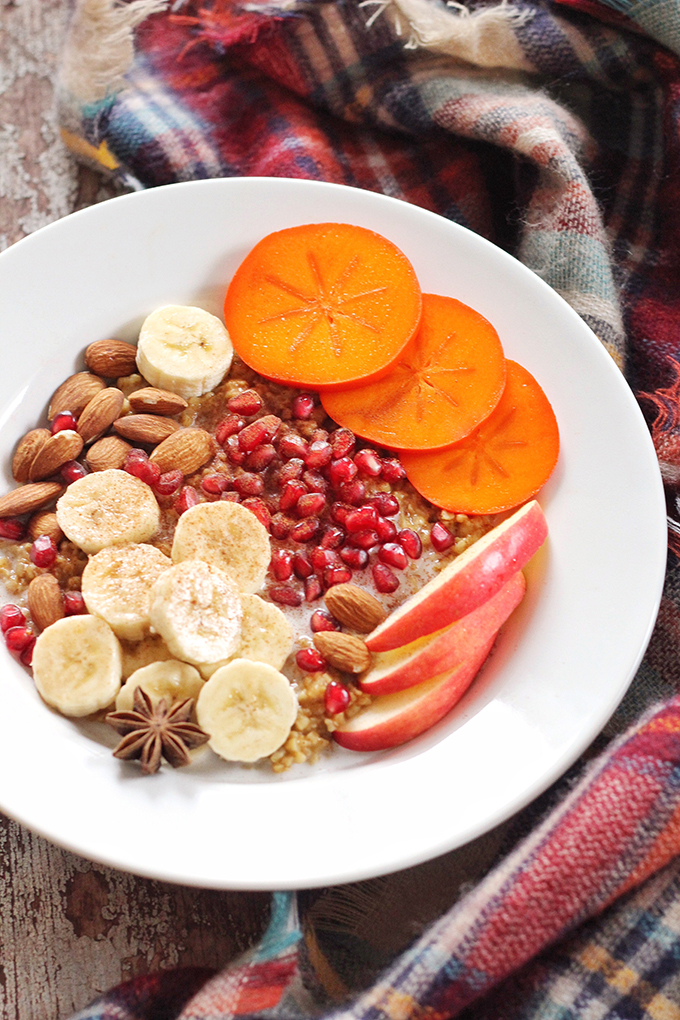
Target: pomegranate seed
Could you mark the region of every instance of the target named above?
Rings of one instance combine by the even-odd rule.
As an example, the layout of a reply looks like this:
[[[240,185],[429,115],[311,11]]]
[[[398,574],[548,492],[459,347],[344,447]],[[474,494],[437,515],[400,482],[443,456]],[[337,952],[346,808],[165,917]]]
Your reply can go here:
[[[395,524],[391,521],[379,515],[375,528],[379,538],[380,542],[391,542],[397,538],[397,529]]]
[[[232,481],[233,489],[242,496],[260,496],[264,490],[264,482],[261,476],[256,473],[245,472],[234,477]]]
[[[455,536],[447,529],[441,523],[437,522],[432,528],[430,532],[430,540],[432,545],[438,552],[442,552],[449,548],[455,542]]]
[[[357,509],[353,510],[347,514],[345,521],[345,526],[349,532],[353,533],[362,531],[368,529],[375,529],[378,522],[379,516],[375,508],[369,505],[365,505]]]
[[[63,606],[65,616],[79,615],[85,613],[86,609],[84,599],[81,592],[77,591],[67,591],[64,594]]]
[[[324,694],[324,705],[326,713],[330,715],[337,715],[345,711],[350,702],[350,693],[348,688],[338,680],[331,680],[327,685]]]
[[[354,451],[355,443],[355,437],[351,430],[344,428],[338,428],[330,434],[329,439],[332,449],[334,458],[344,458]]]
[[[324,533],[320,540],[321,547],[327,549],[335,549],[342,545],[345,537],[345,533],[343,529],[337,527],[329,526],[324,532]]]
[[[300,521],[291,528],[289,536],[294,542],[303,543],[310,541],[317,536],[320,526],[320,521],[315,517],[309,517]]]
[[[310,550],[309,556],[314,569],[318,572],[322,572],[326,567],[338,565],[339,559],[338,554],[333,550],[324,548],[320,546],[316,546]]]
[[[406,477],[406,473],[400,462],[396,459],[389,459],[383,460],[381,472],[381,477],[385,480],[392,483],[402,480]]]
[[[400,583],[397,577],[388,566],[382,563],[376,563],[372,568],[373,579],[377,590],[382,593],[392,593],[398,588]]]
[[[25,615],[21,608],[15,604],[7,603],[0,610],[0,628],[4,635],[8,630],[25,625]]]
[[[310,627],[313,633],[332,631],[339,631],[341,627],[338,621],[326,610],[315,610],[312,614],[310,620]]]
[[[240,465],[244,462],[246,455],[240,448],[238,440],[238,435],[233,435],[228,437],[223,445],[229,461],[233,464]]]
[[[352,481],[358,473],[358,469],[352,460],[348,457],[342,457],[332,461],[329,465],[328,472],[329,480],[334,487],[338,487],[344,483]]]
[[[409,557],[414,560],[419,558],[422,554],[422,542],[419,535],[411,529],[402,529],[398,534],[398,540]]]
[[[47,535],[40,535],[33,543],[30,550],[30,559],[37,567],[46,568],[52,566],[56,559],[57,551],[56,545],[53,539]]]
[[[283,539],[287,538],[294,523],[293,520],[282,513],[275,513],[272,517],[270,527],[271,536],[278,539]]]
[[[205,493],[216,495],[220,495],[225,492],[230,488],[231,484],[230,478],[222,474],[206,475],[201,482],[201,487]]]
[[[293,400],[291,409],[293,416],[298,419],[307,420],[311,417],[314,410],[315,402],[315,398],[313,394],[309,393],[299,393]]]
[[[37,640],[35,636],[31,636],[31,639],[21,653],[19,657],[22,664],[26,666],[31,666],[34,648]]]
[[[402,570],[407,566],[408,560],[407,554],[403,548],[399,543],[391,542],[386,542],[378,549],[378,559],[383,563],[396,568]]]
[[[265,502],[261,499],[257,498],[247,498],[243,500],[242,505],[253,513],[264,527],[269,531],[271,523],[271,513]]]
[[[281,486],[290,481],[301,479],[305,466],[303,460],[297,457],[289,460],[281,467],[278,473],[278,481]]]
[[[248,453],[252,452],[256,447],[264,443],[270,443],[275,436],[281,424],[281,419],[273,415],[266,415],[248,425],[238,433],[238,441],[239,447],[243,452]]]
[[[295,508],[299,499],[307,493],[307,489],[303,482],[299,481],[289,481],[282,487],[279,502],[279,506],[282,511],[286,511]]]
[[[60,473],[65,482],[69,484],[82,478],[87,474],[86,468],[74,459],[63,464],[60,469]]]
[[[244,467],[252,471],[260,472],[265,470],[278,456],[275,447],[271,444],[262,444],[253,451],[245,458]]]
[[[296,662],[300,669],[309,672],[316,672],[324,670],[327,664],[324,658],[316,648],[305,648],[299,650],[296,654]]]
[[[297,433],[291,431],[284,433],[278,441],[278,451],[281,457],[286,459],[297,458],[305,458],[309,448],[307,441]]]
[[[360,570],[365,568],[369,561],[369,555],[366,550],[351,546],[342,546],[339,551],[339,555],[343,562],[353,570]]]
[[[340,502],[334,502],[330,509],[331,517],[335,523],[344,525],[348,514],[355,509],[352,505]]]
[[[215,432],[215,436],[218,443],[223,447],[229,437],[238,433],[245,427],[245,420],[239,416],[234,414],[230,414],[223,419],[217,426]]]
[[[304,518],[320,514],[326,508],[326,499],[323,494],[316,492],[303,494],[298,500],[296,506],[296,512],[299,516]]]
[[[321,473],[313,470],[305,470],[302,476],[302,480],[306,485],[309,491],[321,493],[325,496],[328,492],[328,483]]]
[[[361,474],[370,477],[379,477],[382,467],[382,461],[375,450],[369,448],[365,448],[357,452],[354,458],[354,462]]]
[[[257,413],[262,409],[263,403],[258,393],[254,389],[249,389],[228,400],[227,406],[230,411],[240,415],[251,416]]]
[[[305,584],[305,602],[313,602],[321,596],[323,589],[321,582],[318,577],[313,576],[306,579]]]
[[[284,584],[271,586],[267,591],[272,601],[279,604],[294,607],[300,606],[303,601],[302,593],[290,585]]]
[[[307,467],[314,470],[322,468],[329,464],[332,458],[332,449],[329,443],[321,441],[312,442],[304,459]]]
[[[77,430],[77,420],[73,413],[69,411],[63,411],[55,415],[51,425],[51,432],[53,435],[60,431],[67,430]]]
[[[312,433],[310,437],[310,442],[326,442],[329,437],[328,431],[322,428],[317,427]]]
[[[297,577],[304,580],[313,575],[315,569],[307,552],[303,550],[297,550],[293,557],[293,568]]]
[[[192,486],[187,485],[183,487],[178,497],[174,502],[173,507],[180,516],[187,510],[196,505],[200,502],[200,496],[196,489]]]
[[[337,493],[341,501],[352,504],[354,506],[358,506],[365,503],[366,497],[366,487],[362,480],[356,479],[342,485],[338,488]]]
[[[10,539],[8,540],[18,541],[24,538],[27,527],[26,523],[17,518],[5,518],[0,520],[0,538]]]
[[[184,475],[178,468],[161,474],[154,487],[156,492],[160,495],[169,496],[175,494],[182,484],[184,479]]]
[[[293,573],[293,557],[291,553],[283,549],[276,549],[272,554],[270,564],[270,568],[273,575],[278,581],[285,581],[290,579]]]
[[[343,584],[351,581],[352,575],[352,570],[345,566],[328,567],[324,572],[323,578],[325,587],[328,588],[338,584]]]
[[[379,544],[379,538],[378,533],[374,530],[366,530],[354,533],[348,536],[349,544],[358,548],[368,550]]]
[[[220,500],[224,501],[228,501],[240,503],[241,499],[240,495],[236,492],[231,490],[226,492],[222,493]]]
[[[150,486],[155,486],[159,479],[161,474],[160,469],[157,464],[151,463],[145,451],[136,448],[129,451],[127,455],[123,466],[124,470],[143,481]]]
[[[382,492],[376,494],[370,498],[368,502],[375,507],[379,514],[385,517],[392,517],[398,514],[400,507],[397,498],[391,493]]]
[[[16,626],[8,629],[5,633],[5,639],[7,647],[13,652],[20,653],[30,644],[34,637],[31,631],[26,626]]]

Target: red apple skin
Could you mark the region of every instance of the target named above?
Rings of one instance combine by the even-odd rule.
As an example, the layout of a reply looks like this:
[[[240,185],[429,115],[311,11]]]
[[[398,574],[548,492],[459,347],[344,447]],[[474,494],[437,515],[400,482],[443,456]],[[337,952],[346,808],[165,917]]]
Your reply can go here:
[[[458,665],[451,671],[399,692],[379,697],[364,711],[333,732],[334,739],[341,746],[351,750],[365,752],[383,750],[401,745],[421,734],[438,722],[454,707],[470,685],[484,662],[495,640],[495,636],[468,659]]]
[[[534,499],[467,549],[418,592],[396,610],[365,639],[367,647],[373,652],[387,651],[404,646],[421,637],[440,630],[476,609],[499,591],[512,575],[521,570],[547,538],[547,521],[540,506]]]
[[[359,685],[365,692],[374,695],[390,694],[416,685],[455,668],[458,664],[475,655],[480,648],[487,645],[524,597],[526,586],[524,575],[519,571],[511,577],[499,592],[476,609],[434,636],[430,640],[422,639],[415,648],[411,645],[383,655],[387,661],[381,662],[379,653],[371,668],[359,678]]]

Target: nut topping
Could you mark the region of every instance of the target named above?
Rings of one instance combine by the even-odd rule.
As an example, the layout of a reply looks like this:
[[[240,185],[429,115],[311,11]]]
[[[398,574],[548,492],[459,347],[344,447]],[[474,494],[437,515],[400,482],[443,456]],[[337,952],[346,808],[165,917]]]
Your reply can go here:
[[[88,467],[93,471],[98,471],[122,468],[128,453],[132,449],[131,445],[118,436],[107,436],[95,442],[89,449],[86,456]]]
[[[151,462],[158,465],[162,474],[171,470],[179,470],[185,475],[189,475],[200,468],[214,455],[214,440],[208,432],[199,428],[185,428],[175,432],[161,443],[150,455]]]
[[[52,398],[48,411],[48,418],[50,422],[59,412],[69,411],[78,417],[93,397],[106,386],[104,380],[87,372],[82,372],[71,376],[57,389]]]
[[[179,430],[179,424],[172,419],[158,415],[148,414],[134,414],[119,418],[113,422],[113,426],[117,433],[132,442],[155,445],[160,443]]]
[[[327,591],[325,598],[326,606],[333,616],[344,625],[361,633],[368,633],[385,620],[386,613],[380,602],[371,594],[358,586],[351,583],[345,583],[334,586]]]
[[[124,402],[124,394],[115,387],[107,387],[96,395],[85,407],[78,420],[78,432],[82,436],[84,443],[89,443],[103,434],[119,416]]]
[[[134,413],[148,413],[160,415],[177,415],[189,405],[184,398],[172,392],[152,387],[146,387],[129,394],[129,405]]]
[[[128,375],[136,371],[136,347],[123,341],[115,339],[104,339],[90,344],[85,351],[85,362],[90,371],[106,378],[115,378]]]
[[[41,511],[34,514],[29,521],[27,536],[33,541],[40,536],[47,535],[57,545],[65,537],[58,523],[56,513],[52,511]]]
[[[38,482],[55,474],[61,466],[78,457],[83,447],[83,438],[76,432],[70,429],[57,432],[48,439],[41,448],[31,464],[29,471],[29,479],[33,482]]]
[[[330,665],[342,671],[352,673],[359,673],[369,668],[371,661],[371,655],[364,642],[359,637],[339,632],[326,631],[316,633],[313,638],[314,644],[317,649]]]
[[[32,512],[46,505],[60,495],[63,490],[63,486],[55,482],[37,482],[24,485],[0,497],[0,518],[10,517]]]
[[[30,468],[39,451],[51,437],[50,429],[38,428],[30,431],[21,439],[16,449],[12,462],[12,472],[14,479],[18,482],[28,482]]]
[[[38,629],[43,630],[60,619],[64,618],[63,596],[56,577],[48,572],[34,578],[30,583],[28,589],[28,607],[32,618]]]

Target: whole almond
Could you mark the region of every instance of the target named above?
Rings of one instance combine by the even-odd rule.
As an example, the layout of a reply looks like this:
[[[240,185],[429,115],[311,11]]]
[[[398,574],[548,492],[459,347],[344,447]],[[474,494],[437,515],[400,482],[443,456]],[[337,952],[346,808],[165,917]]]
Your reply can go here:
[[[153,387],[145,387],[130,394],[128,398],[132,411],[138,413],[151,413],[161,415],[176,415],[188,407],[188,402],[182,397],[171,392]]]
[[[12,462],[12,472],[14,479],[18,482],[28,481],[30,468],[39,451],[50,438],[52,433],[47,429],[39,428],[30,431],[20,440],[15,452]]]
[[[45,506],[62,493],[64,486],[55,482],[39,482],[26,484],[0,497],[0,518],[9,517],[26,513],[30,513]]]
[[[57,389],[53,396],[48,409],[48,419],[52,420],[56,414],[65,411],[71,411],[77,418],[86,406],[95,395],[106,386],[104,380],[87,372],[82,372],[71,376]]]
[[[113,426],[117,433],[125,438],[130,440],[134,443],[139,443],[156,445],[162,442],[180,429],[179,424],[172,419],[158,415],[146,414],[135,414],[125,416],[114,421]]]
[[[362,633],[368,633],[385,620],[386,613],[381,603],[373,595],[353,583],[343,583],[330,588],[326,594],[325,601],[327,608],[336,619],[345,626]]]
[[[118,436],[107,436],[94,443],[87,451],[86,460],[88,467],[93,471],[98,471],[122,468],[128,453],[132,449],[131,445]]]
[[[32,516],[29,521],[27,534],[32,541],[41,536],[46,535],[52,539],[57,545],[64,537],[63,532],[59,526],[57,519],[56,513],[51,511],[39,511]]]
[[[78,457],[83,447],[83,439],[75,430],[62,430],[51,436],[41,448],[33,461],[29,470],[29,479],[33,482],[41,481],[55,474],[62,465]]]
[[[324,631],[314,634],[314,645],[330,665],[342,671],[352,673],[359,673],[369,668],[371,661],[371,654],[363,641],[354,635],[330,631]]]
[[[52,574],[46,573],[33,578],[28,587],[28,607],[33,621],[39,629],[43,630],[64,617],[63,596],[57,580]]]
[[[78,419],[77,431],[82,437],[84,443],[88,443],[99,437],[110,427],[120,414],[125,398],[123,393],[115,387],[107,387],[99,392],[85,407]]]
[[[212,436],[205,430],[198,428],[185,428],[175,432],[157,446],[150,456],[150,460],[158,465],[162,473],[172,470],[179,470],[185,475],[189,475],[205,464],[214,454],[214,442]]]
[[[85,350],[85,362],[90,371],[106,378],[116,378],[120,376],[126,376],[136,371],[136,347],[123,341],[115,339],[104,339],[90,344]]]

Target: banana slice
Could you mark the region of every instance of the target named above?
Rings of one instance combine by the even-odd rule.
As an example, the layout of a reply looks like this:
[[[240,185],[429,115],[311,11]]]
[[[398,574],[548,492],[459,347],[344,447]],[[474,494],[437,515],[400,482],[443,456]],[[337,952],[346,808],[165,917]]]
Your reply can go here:
[[[34,648],[32,663],[34,680],[39,693],[46,702],[64,715],[78,717],[89,715],[110,705],[118,693],[121,682],[121,653],[118,641],[112,630],[103,620],[91,615],[76,615],[59,620],[47,628],[39,635]]]
[[[236,650],[240,635],[242,608],[238,589],[231,577],[217,567],[200,560],[190,560],[171,567],[163,572],[151,588],[150,617],[152,628],[159,633],[174,657],[195,665],[227,658]]]
[[[272,666],[239,658],[217,670],[205,684],[199,695],[196,708],[199,725],[210,735],[209,745],[218,755],[229,761],[254,762],[275,752],[286,739],[296,718],[298,706],[294,691],[286,677]]]
[[[189,306],[169,305],[157,309],[148,316],[141,327],[137,350],[137,365],[141,374],[152,386],[171,391],[186,399],[207,393],[220,383],[231,365],[233,350],[228,332],[217,317],[200,308]]]
[[[266,663],[276,669],[281,668],[292,649],[294,638],[293,629],[282,611],[274,603],[265,602],[260,596],[252,594],[243,594],[241,598],[243,613],[240,642],[232,658],[240,658]],[[230,660],[224,660],[220,662],[199,664],[198,668],[202,676],[207,679]]]
[[[137,670],[152,663],[166,661],[174,657],[159,634],[150,634],[138,642],[129,642],[124,639],[120,641],[122,657],[122,672],[123,678],[128,678]]]
[[[149,599],[151,588],[162,572],[172,566],[172,561],[155,547],[148,544],[140,543],[123,546],[111,546],[103,549],[89,559],[82,576],[82,592],[88,611],[106,621],[118,637],[133,641],[141,641],[150,630]]]
[[[181,515],[176,527],[171,553],[172,560],[176,563],[187,560],[202,560],[215,565],[230,574],[242,592],[252,593],[258,590],[264,582],[271,556],[268,532],[250,510],[234,502],[220,501],[197,504]]]
[[[88,554],[97,553],[106,546],[148,541],[160,527],[160,509],[152,490],[138,478],[121,469],[110,469],[90,474],[70,484],[57,503],[56,511],[58,524],[68,539]]]
[[[204,683],[198,671],[192,665],[172,659],[165,661],[153,663],[135,671],[121,688],[116,698],[116,711],[132,710],[135,690],[138,686],[142,688],[155,706],[164,697],[168,704],[188,698],[197,699]]]

